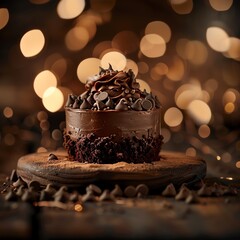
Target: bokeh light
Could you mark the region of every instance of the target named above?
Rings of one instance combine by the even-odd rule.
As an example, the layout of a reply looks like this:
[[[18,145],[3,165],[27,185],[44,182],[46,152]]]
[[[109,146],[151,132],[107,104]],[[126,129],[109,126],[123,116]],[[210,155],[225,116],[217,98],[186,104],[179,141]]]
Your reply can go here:
[[[172,107],[170,108],[165,112],[164,116],[164,120],[166,124],[170,127],[175,127],[181,124],[183,120],[183,115],[181,111],[177,108],[176,107]]]
[[[80,62],[77,68],[77,74],[78,78],[81,82],[85,84],[88,78],[91,77],[95,77],[93,76],[99,72],[100,60],[101,59],[95,58],[88,58]]]
[[[140,49],[143,54],[148,57],[151,58],[161,57],[165,53],[166,49],[166,44],[163,38],[160,36],[156,34],[148,34],[143,36],[140,42]]]
[[[9,20],[9,13],[7,8],[0,8],[0,30],[4,28],[7,24]]]
[[[209,0],[209,2],[212,8],[216,10],[217,11],[226,11],[232,6],[233,0]]]
[[[228,50],[230,45],[230,42],[228,34],[227,35],[226,31],[219,27],[209,27],[206,32],[206,38],[209,45],[212,49],[218,52],[224,52]]]
[[[141,79],[136,78],[138,79],[135,80],[139,83],[140,87],[140,90],[143,91],[145,90],[150,93],[151,92],[151,88],[147,82]]]
[[[20,43],[20,47],[22,54],[26,57],[31,57],[36,55],[40,53],[43,48],[45,44],[45,38],[41,30],[37,29],[33,29],[25,33],[21,39]]]
[[[108,65],[111,64],[111,65],[114,70],[118,70],[118,71],[122,70],[126,67],[127,61],[126,57],[121,53],[119,52],[113,51],[105,54],[101,59],[101,66],[106,69],[110,66]]]
[[[35,93],[41,98],[42,98],[45,91],[50,87],[56,87],[57,85],[57,79],[55,75],[50,71],[49,70],[45,70],[41,72],[35,77],[33,85]]]
[[[43,95],[42,102],[44,106],[48,111],[52,112],[56,112],[60,109],[61,109],[64,103],[64,98],[62,93],[58,88],[54,87],[49,87],[44,93]]]
[[[60,18],[65,19],[71,19],[76,17],[81,14],[85,7],[85,0],[60,0],[57,7],[57,12]]]

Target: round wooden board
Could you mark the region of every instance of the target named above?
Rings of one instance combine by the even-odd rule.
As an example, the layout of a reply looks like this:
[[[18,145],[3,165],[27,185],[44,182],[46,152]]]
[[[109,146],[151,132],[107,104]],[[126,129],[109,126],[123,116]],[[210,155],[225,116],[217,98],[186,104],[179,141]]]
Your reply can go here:
[[[136,164],[130,164],[125,162],[121,162],[114,164],[97,164],[81,163],[74,161],[70,161],[66,152],[63,151],[50,152],[58,156],[58,160],[48,160],[49,152],[41,153],[35,153],[23,156],[18,160],[17,169],[18,175],[22,177],[22,179],[28,183],[34,180],[39,181],[42,185],[46,185],[50,183],[56,186],[66,185],[68,187],[84,187],[89,184],[105,184],[112,185],[117,184],[126,186],[130,184],[133,185],[144,183],[148,185],[150,189],[158,189],[165,186],[170,183],[179,186],[184,183],[194,183],[204,178],[206,174],[206,163],[202,158],[186,156],[184,153],[162,151],[160,154],[160,160],[152,163]]]

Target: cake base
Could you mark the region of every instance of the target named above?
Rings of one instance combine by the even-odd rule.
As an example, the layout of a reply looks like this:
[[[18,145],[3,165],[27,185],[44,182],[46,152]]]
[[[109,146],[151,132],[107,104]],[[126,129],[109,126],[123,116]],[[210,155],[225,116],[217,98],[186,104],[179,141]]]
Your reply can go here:
[[[160,161],[150,163],[136,164],[121,162],[113,164],[97,164],[81,163],[69,160],[66,151],[58,151],[54,152],[50,152],[57,156],[58,160],[48,160],[49,152],[29,154],[21,157],[18,161],[17,168],[17,173],[22,179],[28,183],[31,181],[38,181],[43,185],[52,184],[55,186],[60,186],[64,185],[70,188],[80,188],[92,184],[102,185],[111,187],[118,183],[121,186],[142,184],[141,183],[147,184],[150,189],[160,189],[166,186],[167,184],[172,183],[176,186],[179,186],[184,183],[189,184],[198,182],[206,176],[206,163],[202,158],[186,156],[184,153],[170,152],[166,152],[162,151],[160,155]]]

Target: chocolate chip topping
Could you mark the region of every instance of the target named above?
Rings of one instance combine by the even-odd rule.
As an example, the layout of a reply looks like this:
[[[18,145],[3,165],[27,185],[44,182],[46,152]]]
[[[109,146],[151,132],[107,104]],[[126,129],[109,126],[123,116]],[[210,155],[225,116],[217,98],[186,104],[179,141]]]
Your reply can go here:
[[[142,91],[140,90],[140,86],[136,79],[132,70],[131,69],[127,72],[114,70],[110,64],[108,69],[100,68],[99,74],[89,78],[85,85],[86,91],[82,93],[79,97],[73,95],[69,95],[66,105],[66,107],[70,107],[74,109],[89,110],[109,110],[113,109],[123,111],[131,110],[142,111],[147,111],[151,110],[155,108],[160,108],[160,103],[157,98],[151,93],[147,93],[146,90]],[[123,104],[123,99],[125,99]]]

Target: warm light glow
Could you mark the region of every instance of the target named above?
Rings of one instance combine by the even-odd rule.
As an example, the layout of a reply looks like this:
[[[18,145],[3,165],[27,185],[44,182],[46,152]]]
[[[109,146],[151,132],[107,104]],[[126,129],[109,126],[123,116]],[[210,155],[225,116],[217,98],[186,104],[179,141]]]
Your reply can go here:
[[[180,81],[182,78],[184,74],[185,70],[184,64],[182,60],[181,59],[177,57],[173,57],[173,61],[171,65],[168,66],[168,70],[167,74],[166,74],[169,79],[173,81]]]
[[[200,126],[198,130],[198,133],[200,137],[205,138],[209,137],[209,136],[211,132],[209,126],[205,124],[204,124]]]
[[[9,20],[9,14],[8,9],[4,8],[0,8],[0,30],[4,28],[7,24]]]
[[[3,111],[3,115],[7,118],[11,118],[13,116],[13,112],[12,108],[8,107],[5,107]]]
[[[226,153],[223,153],[221,158],[223,162],[227,163],[231,162],[232,158],[231,154],[228,152],[224,152]]]
[[[100,60],[101,59],[95,58],[87,58],[80,62],[77,68],[77,75],[79,80],[84,84],[85,84],[88,78],[88,77],[92,77],[97,73],[99,72]]]
[[[189,104],[187,109],[190,116],[194,119],[197,124],[207,124],[210,122],[211,118],[211,111],[209,107],[206,103],[201,100],[194,100]]]
[[[145,62],[138,62],[137,65],[138,65],[139,73],[144,74],[148,72],[149,71],[149,67],[147,63]]]
[[[191,0],[170,0],[171,5],[174,11],[179,14],[188,14],[192,12],[193,6],[193,1]]]
[[[51,71],[47,70],[41,72],[35,77],[33,85],[35,93],[41,98],[42,98],[45,91],[50,87],[56,87],[57,85],[57,81],[56,77]]]
[[[154,58],[158,57],[163,56],[166,50],[166,44],[163,38],[160,36],[156,34],[148,34],[144,36],[143,37],[140,42],[140,49],[142,53],[146,56],[150,58]]]
[[[209,27],[206,32],[206,38],[209,45],[212,49],[218,52],[224,52],[228,50],[230,45],[230,42],[228,34],[222,28],[218,27]]]
[[[126,57],[121,53],[116,51],[111,51],[113,52],[109,52],[104,55],[101,60],[101,66],[106,69],[109,67],[109,63],[111,64],[113,69],[118,71],[122,70],[126,67],[127,61]]]
[[[44,93],[43,95],[42,102],[44,106],[48,111],[52,112],[56,112],[62,108],[64,102],[64,98],[62,93],[58,88],[54,87],[49,87]]]
[[[223,53],[226,57],[234,59],[240,61],[240,39],[235,37],[230,37],[229,40],[229,47],[226,52]]]
[[[115,5],[116,1],[117,0],[100,0],[102,1],[96,0],[92,0],[91,2],[90,0],[91,6],[91,8],[96,11],[103,13],[105,13],[111,11]]]
[[[25,33],[21,39],[20,43],[20,47],[22,54],[26,57],[31,57],[36,55],[41,52],[41,51],[43,48],[45,43],[45,39],[43,33],[40,31],[42,30],[34,29]]]
[[[240,161],[237,161],[236,163],[236,167],[239,168],[240,168]]]
[[[165,41],[165,42],[169,42],[171,37],[171,30],[169,26],[165,22],[161,21],[153,21],[148,24],[145,29],[145,34],[157,34],[162,37]]]
[[[69,30],[65,37],[65,43],[68,49],[73,51],[77,51],[83,49],[87,44],[89,40],[89,34],[87,30],[83,27],[80,26],[76,27],[75,27]]]
[[[229,114],[233,112],[234,112],[235,108],[235,107],[234,103],[230,102],[228,103],[224,106],[224,108],[225,112]]]
[[[82,13],[85,7],[85,0],[62,0],[58,3],[57,8],[57,12],[60,18],[65,19],[71,19],[76,17]]]
[[[195,40],[196,41],[188,41],[185,48],[185,55],[186,59],[190,61],[192,64],[196,65],[200,65],[205,63],[207,59],[208,55],[208,53],[207,49],[203,43]]]
[[[182,109],[187,109],[188,105],[194,100],[197,99],[201,99],[202,95],[202,91],[200,85],[198,84],[185,84],[181,86],[180,86],[175,93],[175,101],[177,106]]]
[[[212,8],[216,10],[217,11],[226,11],[232,6],[233,2],[233,0],[209,0],[209,2]]]
[[[172,107],[170,108],[165,112],[164,116],[164,120],[167,125],[171,127],[175,127],[181,124],[181,123],[183,119],[183,115],[181,111],[177,108],[176,107]]]
[[[143,91],[145,90],[150,93],[151,91],[151,89],[149,85],[146,81],[140,79],[136,79],[136,80],[140,85],[140,90]]]
[[[216,156],[216,160],[220,161],[221,159],[221,157],[220,156]]]
[[[186,150],[186,155],[189,156],[195,157],[196,156],[196,152],[195,148],[191,147]]]

